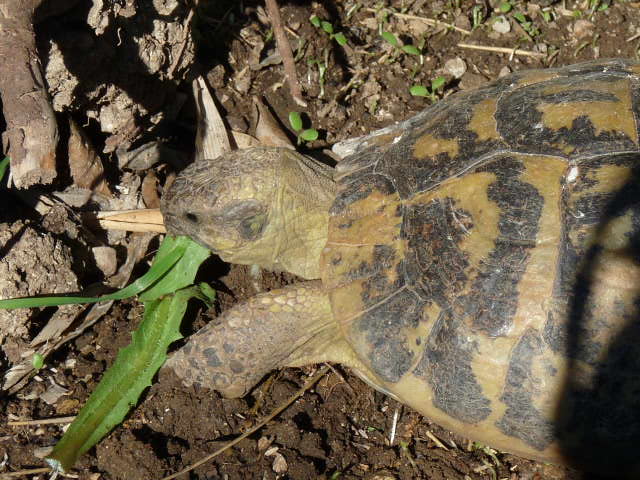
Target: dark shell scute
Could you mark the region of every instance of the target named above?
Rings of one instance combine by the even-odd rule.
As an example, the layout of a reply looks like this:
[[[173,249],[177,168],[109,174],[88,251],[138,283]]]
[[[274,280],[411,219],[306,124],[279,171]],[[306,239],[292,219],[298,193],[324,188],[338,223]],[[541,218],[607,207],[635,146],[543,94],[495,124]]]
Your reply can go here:
[[[462,320],[458,319],[451,312],[443,311],[439,317],[426,341],[424,353],[413,373],[417,376],[425,379],[431,387],[434,395],[433,405],[452,417],[466,423],[477,423],[487,418],[491,413],[491,401],[483,395],[482,389],[471,366],[476,350],[476,346],[473,340],[469,340],[470,336]]]
[[[596,101],[619,102],[619,98],[612,94],[607,92],[600,92],[589,90],[575,90],[571,91],[568,91],[556,93],[548,94],[544,96],[544,103],[557,104],[569,102],[591,102]]]
[[[535,330],[529,329],[523,335],[513,351],[506,379],[505,389],[501,399],[507,406],[505,414],[495,425],[507,435],[520,439],[540,451],[545,449],[554,439],[554,426],[552,422],[543,416],[534,403],[537,385],[544,385],[544,382],[536,378],[532,366],[535,358],[543,355],[545,346],[540,336]]]
[[[468,212],[454,206],[454,199],[444,198],[424,204],[420,203],[407,206],[400,237],[406,239],[408,247],[406,255],[405,270],[409,286],[424,298],[442,304],[448,303],[445,299],[460,292],[466,286],[467,276],[465,272],[469,264],[467,252],[460,248],[460,242],[473,228],[473,222]]]
[[[499,99],[496,114],[497,127],[501,136],[514,152],[577,157],[596,154],[637,149],[637,126],[623,131],[627,121],[633,119],[632,104],[634,95],[630,83],[630,73],[601,72],[593,76],[592,90],[585,78],[563,77],[543,83],[519,88],[504,93]],[[605,124],[605,112],[619,111],[619,115],[611,118],[623,124]],[[545,106],[554,108],[551,112],[551,120],[545,118]],[[599,84],[612,84],[612,90],[607,90]],[[631,96],[630,103],[626,103],[625,94]],[[616,82],[620,83],[617,90],[613,89]]]
[[[424,126],[407,132],[400,141],[390,147],[377,162],[375,171],[387,174],[394,179],[401,198],[406,199],[419,192],[425,191],[437,186],[445,180],[462,173],[472,164],[479,164],[489,160],[496,152],[507,148],[501,138],[478,139],[478,135],[470,126],[474,117],[474,108],[481,102],[497,95],[497,88],[491,87],[457,96],[435,111]],[[455,144],[455,152],[435,149],[421,158],[417,158],[416,145],[425,134],[435,139],[449,140]]]
[[[394,193],[396,189],[392,180],[386,176],[375,174],[362,174],[362,172],[357,172],[360,173],[344,180],[349,181],[346,187],[339,192],[330,210],[330,214],[334,216],[340,215],[343,212],[352,204],[368,197],[375,191],[388,195]]]
[[[367,312],[358,322],[357,328],[365,334],[367,342],[371,345],[370,362],[375,373],[386,382],[397,382],[410,368],[414,361],[414,352],[408,348],[407,329],[415,329],[420,321],[423,303],[415,294],[406,289],[404,289],[380,305]]]
[[[515,159],[506,158],[480,170],[493,172],[498,179],[488,187],[488,196],[499,206],[500,214],[498,226],[500,235],[495,241],[495,246],[486,259],[481,262],[480,271],[468,296],[461,300],[468,315],[472,316],[474,327],[492,336],[505,335],[510,329],[512,320],[516,310],[519,296],[518,287],[529,259],[531,250],[536,246],[538,226],[544,203],[544,199],[533,185],[521,181],[517,178],[523,169],[522,163]]]

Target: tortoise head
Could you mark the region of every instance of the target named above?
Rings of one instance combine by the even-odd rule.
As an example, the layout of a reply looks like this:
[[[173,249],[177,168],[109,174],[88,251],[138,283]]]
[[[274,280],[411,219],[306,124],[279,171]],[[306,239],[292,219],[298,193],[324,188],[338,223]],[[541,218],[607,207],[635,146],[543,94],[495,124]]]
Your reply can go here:
[[[197,161],[182,171],[163,196],[161,208],[168,233],[174,235],[186,235],[216,253],[225,261],[243,264],[257,264],[268,269],[287,270],[307,278],[317,278],[309,269],[312,264],[318,269],[319,249],[309,245],[309,237],[321,249],[326,239],[326,227],[328,216],[328,198],[333,198],[333,190],[326,191],[325,183],[331,176],[320,166],[293,151],[282,148],[260,147],[230,152],[214,160]],[[314,211],[326,219],[320,221],[314,217]]]
[[[168,233],[174,235],[186,235],[232,262],[234,258],[269,232],[268,223],[275,195],[277,182],[275,165],[279,154],[278,150],[258,148],[230,152],[214,160],[196,161],[180,173],[163,197],[161,208]]]

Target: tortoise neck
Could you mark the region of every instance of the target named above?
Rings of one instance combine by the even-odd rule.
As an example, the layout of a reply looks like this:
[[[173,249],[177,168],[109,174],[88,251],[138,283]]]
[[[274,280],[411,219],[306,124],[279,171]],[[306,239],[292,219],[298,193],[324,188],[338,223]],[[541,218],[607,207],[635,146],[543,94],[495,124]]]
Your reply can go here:
[[[274,267],[290,272],[306,279],[320,279],[320,255],[326,243],[328,232],[329,210],[335,197],[336,191],[332,168],[302,155],[284,155],[280,165],[278,195],[275,207],[278,211],[276,216],[281,219],[277,244],[274,253]]]

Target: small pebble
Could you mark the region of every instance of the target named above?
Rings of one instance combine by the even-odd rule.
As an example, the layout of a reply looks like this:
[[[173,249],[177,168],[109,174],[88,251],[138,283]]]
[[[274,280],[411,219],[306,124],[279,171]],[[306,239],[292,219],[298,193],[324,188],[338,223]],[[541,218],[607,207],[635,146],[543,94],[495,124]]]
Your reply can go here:
[[[467,69],[466,63],[461,58],[457,57],[445,62],[444,69],[447,73],[451,74],[454,78],[458,79],[462,77],[465,73]]]
[[[275,473],[280,474],[285,473],[288,469],[288,465],[285,458],[282,454],[278,453],[276,453],[274,457],[274,460],[272,465],[272,469]]]
[[[593,23],[583,19],[579,19],[574,22],[573,27],[573,32],[576,38],[580,40],[592,37],[594,32],[594,25]]]
[[[501,34],[505,34],[511,32],[511,25],[508,19],[503,15],[497,16],[492,25],[492,29],[496,32]]]

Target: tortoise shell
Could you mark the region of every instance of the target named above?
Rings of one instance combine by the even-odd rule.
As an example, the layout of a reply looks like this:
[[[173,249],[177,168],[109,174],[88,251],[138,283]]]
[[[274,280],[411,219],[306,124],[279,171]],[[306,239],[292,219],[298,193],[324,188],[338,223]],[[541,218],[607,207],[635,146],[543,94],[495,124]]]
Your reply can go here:
[[[477,90],[452,95],[412,119],[369,140],[366,147],[338,164],[339,192],[330,213],[329,237],[322,259],[322,274],[337,322],[360,359],[371,370],[367,381],[456,432],[485,439],[492,446],[542,460],[558,459],[562,451],[588,457],[601,445],[640,439],[640,417],[628,411],[640,392],[640,359],[632,354],[639,339],[638,306],[640,298],[640,199],[638,130],[640,65],[629,61],[611,60],[513,74]]]

